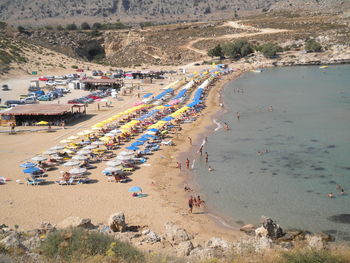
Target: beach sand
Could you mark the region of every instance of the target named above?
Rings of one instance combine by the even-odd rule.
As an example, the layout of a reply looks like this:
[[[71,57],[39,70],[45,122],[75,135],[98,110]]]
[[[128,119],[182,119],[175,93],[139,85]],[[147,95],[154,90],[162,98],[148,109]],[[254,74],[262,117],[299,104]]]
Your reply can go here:
[[[127,224],[145,226],[159,233],[164,233],[164,224],[169,221],[180,225],[189,231],[198,242],[207,240],[213,236],[233,240],[240,236],[237,225],[232,228],[224,227],[210,217],[205,209],[195,209],[193,214],[189,214],[187,202],[188,194],[183,191],[184,182],[189,181],[189,173],[176,169],[176,161],[186,159],[186,154],[191,150],[187,140],[188,136],[192,137],[194,144],[192,150],[196,151],[205,134],[210,132],[209,128],[212,124],[212,117],[220,110],[218,94],[224,83],[240,75],[238,72],[231,75],[223,76],[210,91],[206,101],[206,107],[201,113],[201,117],[193,123],[181,125],[183,129],[179,135],[174,137],[175,146],[162,146],[161,150],[152,155],[147,163],[131,175],[132,182],[125,184],[110,183],[101,173],[105,166],[104,162],[99,164],[97,169],[91,170],[90,178],[95,180],[93,184],[66,186],[60,186],[53,183],[35,187],[17,183],[18,178],[24,183],[24,175],[19,165],[41,152],[57,144],[61,140],[88,128],[94,124],[130,107],[137,99],[136,94],[126,96],[120,101],[113,101],[113,107],[109,108],[102,107],[99,112],[95,104],[88,106],[88,113],[93,115],[90,119],[72,126],[68,125],[66,130],[60,129],[52,133],[44,131],[32,133],[0,134],[0,155],[2,176],[9,177],[12,181],[0,186],[0,201],[1,205],[0,222],[12,227],[16,224],[22,229],[37,228],[42,221],[48,221],[55,224],[70,216],[78,216],[84,218],[91,218],[93,223],[107,223],[108,217],[113,213],[120,211],[125,213]],[[134,185],[140,186],[148,196],[144,198],[134,198],[127,190]],[[57,170],[48,172],[47,180],[52,182],[57,180],[60,170],[68,170],[61,167]],[[162,85],[149,85],[144,91],[158,93]]]

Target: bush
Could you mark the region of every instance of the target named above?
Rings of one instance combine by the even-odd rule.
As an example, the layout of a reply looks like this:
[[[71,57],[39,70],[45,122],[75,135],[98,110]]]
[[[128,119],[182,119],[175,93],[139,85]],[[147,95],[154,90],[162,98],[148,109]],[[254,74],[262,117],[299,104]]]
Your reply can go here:
[[[64,29],[62,25],[59,25],[55,28],[59,31],[63,31]]]
[[[347,262],[343,260],[339,257],[332,255],[330,251],[311,251],[307,250],[309,251],[295,251],[287,253],[282,253],[282,258],[279,263],[344,263]]]
[[[76,65],[72,65],[71,68],[74,69],[78,69],[78,66]]]
[[[92,25],[92,29],[97,30],[101,29],[102,27],[101,23],[95,23]]]
[[[7,23],[2,21],[0,21],[0,30],[6,29],[7,25]]]
[[[89,24],[87,22],[83,22],[81,25],[81,29],[84,30],[90,30],[91,29]]]
[[[208,56],[213,57],[218,57],[222,58],[224,54],[223,53],[222,47],[220,45],[220,44],[218,45],[212,49],[211,48],[208,52]]]
[[[224,55],[233,58],[241,58],[246,56],[250,54],[254,51],[251,45],[248,41],[244,40],[237,40],[237,41],[229,43],[224,44],[222,48],[223,50]]]
[[[119,258],[125,260],[122,262],[143,262],[144,257],[142,253],[127,243],[120,242],[115,240],[111,237],[102,233],[92,232],[77,228],[71,229],[62,231],[58,231],[51,234],[42,242],[40,250],[45,257],[55,259],[60,258],[67,261],[77,261],[85,259],[85,258],[99,255],[113,259]],[[101,260],[102,263],[107,261]]]
[[[17,28],[18,32],[23,33],[26,31],[24,27],[22,26],[18,26]]]
[[[267,43],[260,46],[261,47],[255,48],[260,51],[261,51],[266,58],[271,58],[276,56],[277,52],[279,52],[283,50],[282,48],[277,45],[273,43]]]
[[[307,40],[305,44],[305,50],[308,52],[318,52],[322,51],[322,47],[321,44],[312,39],[308,40]]]
[[[78,28],[76,24],[74,23],[70,24],[69,23],[66,27],[67,30],[77,30]]]

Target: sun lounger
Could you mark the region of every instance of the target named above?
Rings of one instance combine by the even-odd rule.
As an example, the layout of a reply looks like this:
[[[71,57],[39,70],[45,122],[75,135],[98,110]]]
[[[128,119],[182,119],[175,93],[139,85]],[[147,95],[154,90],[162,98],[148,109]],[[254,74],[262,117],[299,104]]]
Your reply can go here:
[[[173,146],[174,144],[175,143],[171,140],[167,141],[162,141],[161,144],[169,146]]]
[[[135,170],[135,169],[131,167],[129,168],[122,168],[121,170],[125,172],[131,172]]]
[[[60,181],[55,181],[56,184],[61,185],[67,185],[67,181],[63,180],[58,180]]]
[[[31,180],[27,178],[25,178],[25,179],[27,183],[27,185],[38,185],[43,183],[46,181],[43,179],[35,179]]]

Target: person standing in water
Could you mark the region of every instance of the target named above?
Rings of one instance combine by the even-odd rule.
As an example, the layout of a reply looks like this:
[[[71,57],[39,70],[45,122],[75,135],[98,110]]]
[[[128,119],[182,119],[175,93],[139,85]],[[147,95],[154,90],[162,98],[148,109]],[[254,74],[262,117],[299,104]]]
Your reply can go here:
[[[203,145],[201,145],[200,149],[199,147],[199,152],[202,157],[202,155]]]
[[[236,114],[237,120],[240,120],[240,112],[237,112]]]
[[[208,162],[208,160],[209,156],[207,152],[205,152],[205,158],[207,164]]]

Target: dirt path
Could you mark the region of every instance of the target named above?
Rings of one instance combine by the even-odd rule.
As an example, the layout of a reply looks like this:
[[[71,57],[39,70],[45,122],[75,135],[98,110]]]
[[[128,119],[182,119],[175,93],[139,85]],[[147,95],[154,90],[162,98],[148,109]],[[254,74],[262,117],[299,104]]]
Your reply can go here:
[[[229,26],[233,28],[239,29],[243,29],[249,31],[256,31],[251,33],[247,32],[233,34],[229,34],[220,36],[213,38],[214,37],[204,38],[198,38],[193,40],[189,42],[184,46],[183,47],[190,50],[203,55],[207,56],[207,51],[205,50],[201,50],[194,47],[193,46],[197,43],[204,40],[211,40],[228,39],[226,40],[232,39],[236,39],[246,37],[257,36],[255,35],[273,34],[280,33],[289,31],[290,30],[282,29],[277,29],[267,28],[259,29],[254,27],[241,24],[239,21],[229,21],[222,25],[223,26]]]

